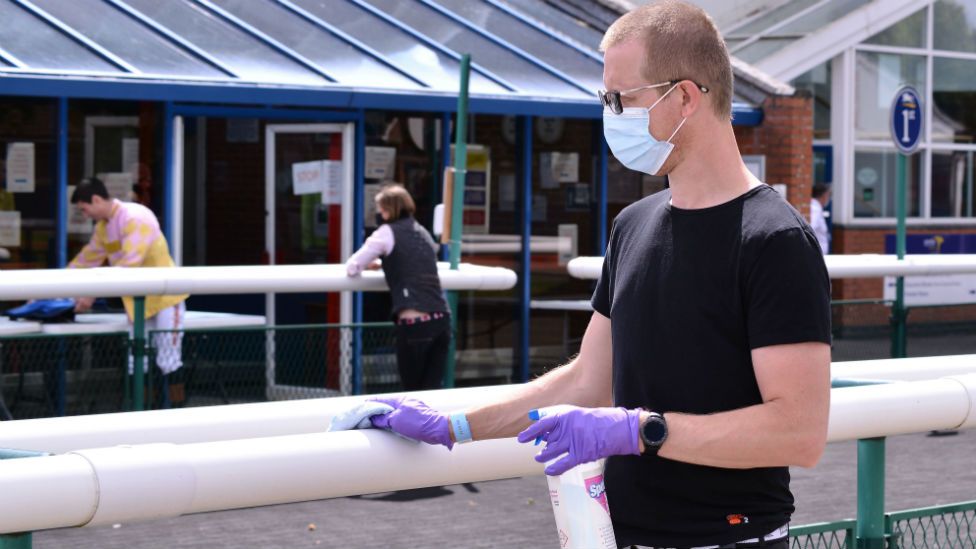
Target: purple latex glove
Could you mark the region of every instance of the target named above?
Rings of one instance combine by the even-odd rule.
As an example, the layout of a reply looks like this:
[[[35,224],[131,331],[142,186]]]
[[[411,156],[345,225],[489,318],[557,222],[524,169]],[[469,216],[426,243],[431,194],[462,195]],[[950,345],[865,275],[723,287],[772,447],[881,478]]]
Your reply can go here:
[[[518,435],[519,442],[525,443],[540,438],[546,441],[546,446],[535,458],[537,462],[545,463],[564,454],[568,454],[545,468],[545,474],[553,476],[559,475],[577,465],[594,461],[613,455],[639,455],[639,433],[640,411],[621,408],[584,408],[573,406],[558,406]]]
[[[417,399],[405,397],[380,399],[368,399],[384,403],[393,407],[394,411],[385,414],[375,415],[370,418],[372,425],[377,428],[388,429],[404,437],[432,444],[441,444],[451,449],[454,443],[450,437],[449,416],[432,409],[423,402]]]

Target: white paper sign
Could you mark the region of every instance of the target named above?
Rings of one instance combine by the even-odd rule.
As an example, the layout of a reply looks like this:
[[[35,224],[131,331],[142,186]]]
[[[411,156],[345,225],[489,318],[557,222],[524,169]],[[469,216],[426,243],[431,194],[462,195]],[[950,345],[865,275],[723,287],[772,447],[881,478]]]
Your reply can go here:
[[[391,147],[365,147],[365,178],[370,179],[392,179],[394,172],[394,166],[396,155],[396,149]]]
[[[338,205],[342,203],[343,164],[342,161],[326,160],[322,161],[324,178],[324,184],[322,194],[322,203],[329,205]]]
[[[76,186],[68,186],[65,198],[67,205],[68,218],[67,221],[67,232],[70,234],[90,234],[93,229],[93,221],[89,219],[83,214],[78,206],[70,203],[70,199],[75,190]]]
[[[139,138],[122,138],[122,170],[131,174],[134,181],[138,180],[139,175],[138,171],[139,157]]]
[[[976,303],[976,275],[959,274],[955,275],[914,276],[905,277],[904,297],[906,306],[961,304]],[[896,291],[896,277],[885,277],[884,296],[885,300],[894,300]]]
[[[312,161],[308,162],[296,163],[292,165],[293,191],[295,195],[322,193],[325,185],[325,178],[323,161]]]
[[[35,149],[33,143],[10,143],[7,148],[6,155],[6,191],[13,193],[33,193],[35,189]]]
[[[117,173],[103,173],[96,175],[105,185],[110,197],[126,202],[131,202],[133,194],[133,177],[131,173],[127,172],[119,172]]]
[[[19,211],[0,211],[0,246],[7,247],[19,247],[21,244],[20,234],[21,236],[21,216]]]
[[[575,182],[579,181],[579,153],[565,153],[553,152],[551,155],[551,165],[552,175],[555,180],[561,183]]]

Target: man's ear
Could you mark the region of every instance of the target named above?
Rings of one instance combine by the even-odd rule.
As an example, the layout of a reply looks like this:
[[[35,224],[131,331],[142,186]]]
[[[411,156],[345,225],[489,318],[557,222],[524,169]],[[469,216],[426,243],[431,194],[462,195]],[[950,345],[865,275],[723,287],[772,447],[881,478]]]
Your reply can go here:
[[[704,94],[698,86],[689,80],[684,80],[679,83],[677,91],[680,93],[681,103],[681,116],[687,118],[696,112],[704,101]]]

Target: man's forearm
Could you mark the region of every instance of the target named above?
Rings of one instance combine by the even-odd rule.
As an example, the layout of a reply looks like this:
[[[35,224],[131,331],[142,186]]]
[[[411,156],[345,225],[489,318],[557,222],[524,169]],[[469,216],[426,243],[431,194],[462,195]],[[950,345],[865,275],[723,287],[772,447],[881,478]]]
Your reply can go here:
[[[570,404],[589,407],[606,406],[610,404],[610,391],[606,390],[604,398],[599,397],[600,391],[594,391],[580,382],[582,366],[577,359],[513,390],[510,396],[498,402],[469,410],[466,414],[474,440],[513,437],[526,428],[530,423],[528,413],[531,409],[560,404]]]
[[[668,438],[657,455],[669,459],[708,466],[730,468],[746,468],[788,466],[792,465],[813,467],[822,453],[826,438],[827,425],[826,412],[808,411],[805,418],[796,407],[776,400],[732,411],[706,415],[664,413],[668,426]]]

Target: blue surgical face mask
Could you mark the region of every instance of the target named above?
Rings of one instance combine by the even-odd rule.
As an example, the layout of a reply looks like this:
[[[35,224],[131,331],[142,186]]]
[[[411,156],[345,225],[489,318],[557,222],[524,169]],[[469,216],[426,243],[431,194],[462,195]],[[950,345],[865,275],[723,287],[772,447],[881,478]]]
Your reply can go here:
[[[650,111],[678,86],[673,86],[648,108],[624,108],[621,114],[615,114],[608,108],[603,109],[604,137],[615,157],[627,168],[651,175],[657,174],[674,148],[672,140],[687,119],[683,118],[666,142],[659,141],[650,134],[649,127]]]

